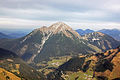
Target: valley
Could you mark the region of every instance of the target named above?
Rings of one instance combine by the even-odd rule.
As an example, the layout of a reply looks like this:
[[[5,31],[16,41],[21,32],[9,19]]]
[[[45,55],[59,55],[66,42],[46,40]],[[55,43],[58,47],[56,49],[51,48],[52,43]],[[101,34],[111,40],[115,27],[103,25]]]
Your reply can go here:
[[[119,58],[120,48],[115,48],[117,49],[113,49],[109,50],[104,53],[100,53],[88,55],[81,57],[76,57],[71,59],[65,63],[60,66],[59,67],[59,68],[55,70],[57,71],[52,72],[49,74],[48,75],[49,78],[53,80],[57,80],[55,79],[62,80],[118,80],[120,79],[119,76],[120,78],[119,69],[118,67],[120,66],[119,62],[120,62],[118,58]],[[78,63],[75,63],[76,62]]]

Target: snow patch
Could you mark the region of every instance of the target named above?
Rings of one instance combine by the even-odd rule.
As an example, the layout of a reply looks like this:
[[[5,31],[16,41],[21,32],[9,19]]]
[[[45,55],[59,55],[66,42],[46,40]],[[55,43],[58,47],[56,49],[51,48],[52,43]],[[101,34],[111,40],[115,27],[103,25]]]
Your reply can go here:
[[[93,38],[92,41],[96,41],[100,39],[98,38]]]

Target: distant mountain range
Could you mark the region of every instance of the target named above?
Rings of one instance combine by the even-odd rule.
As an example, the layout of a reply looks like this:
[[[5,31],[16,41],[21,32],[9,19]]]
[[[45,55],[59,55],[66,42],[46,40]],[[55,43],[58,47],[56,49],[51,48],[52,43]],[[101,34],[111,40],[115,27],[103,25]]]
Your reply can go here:
[[[52,57],[61,56],[69,55],[73,55],[84,54],[100,52],[113,48],[119,45],[119,42],[114,39],[111,37],[105,34],[99,32],[95,32],[88,34],[84,35],[86,36],[81,36],[75,31],[67,25],[66,24],[62,22],[59,22],[54,24],[49,27],[44,27],[33,30],[32,32],[25,36],[21,38],[15,39],[0,40],[0,47],[3,48],[10,50],[16,53],[23,59],[29,63],[39,63],[40,61],[49,60],[51,56]]]
[[[84,35],[90,33],[95,32],[95,31],[88,29],[84,30],[80,29],[77,29],[76,32],[77,32],[81,35]]]
[[[0,39],[7,38],[13,38],[10,36],[0,32]]]
[[[0,32],[0,39],[6,38],[11,39],[15,38],[13,39],[18,38],[19,38],[24,36],[28,34],[28,33],[32,31],[28,29],[23,30],[25,29],[21,30],[18,30],[10,29],[1,29]]]
[[[116,29],[102,29],[104,30],[99,30],[99,32],[101,32],[105,34],[107,34],[114,38],[115,39],[120,41],[120,30]]]
[[[89,29],[84,30],[80,29],[77,29],[76,32],[77,32],[82,36],[86,34],[92,33],[95,32],[101,32],[110,36],[119,41],[120,41],[120,30],[116,29],[104,29],[96,31]],[[11,31],[7,30],[0,30],[0,39],[7,38],[9,39],[14,38],[15,39],[16,38],[20,38],[26,35],[31,31],[33,30],[28,30],[30,29],[26,30],[9,30]]]
[[[116,29],[104,29],[96,31],[95,31],[88,29],[84,30],[80,29],[75,30],[81,35],[83,35],[94,32],[101,32],[110,36],[119,41],[120,41],[120,30]]]

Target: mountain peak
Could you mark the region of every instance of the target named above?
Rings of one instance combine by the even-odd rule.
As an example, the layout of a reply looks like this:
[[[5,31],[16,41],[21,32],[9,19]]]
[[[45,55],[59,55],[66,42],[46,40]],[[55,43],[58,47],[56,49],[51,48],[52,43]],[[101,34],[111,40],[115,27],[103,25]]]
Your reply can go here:
[[[63,22],[57,22],[53,24],[59,24],[57,25],[62,24],[66,24]]]
[[[61,33],[68,37],[73,38],[73,34],[76,38],[80,38],[80,35],[74,30],[66,24],[62,22],[59,22],[55,23],[48,27],[44,26],[40,28],[34,30],[34,32],[40,31],[40,32],[52,35],[54,34],[58,34]]]
[[[53,32],[53,34],[57,34],[57,33],[64,33],[67,37],[72,37],[72,34],[76,37],[80,38],[80,35],[75,31],[71,27],[66,24],[62,22],[58,22],[51,25],[50,27],[48,27]],[[71,34],[71,33],[73,33]]]
[[[58,23],[55,23],[49,27],[53,29],[58,29],[60,31],[69,29],[69,30],[73,29],[66,24],[62,22],[56,22]]]

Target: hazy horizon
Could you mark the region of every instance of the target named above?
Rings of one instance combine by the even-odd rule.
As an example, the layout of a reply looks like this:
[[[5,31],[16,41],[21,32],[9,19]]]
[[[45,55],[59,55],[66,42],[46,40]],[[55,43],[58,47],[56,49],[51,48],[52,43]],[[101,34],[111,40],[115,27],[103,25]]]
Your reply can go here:
[[[107,28],[107,27],[103,28],[103,27],[106,26],[104,25],[105,26],[99,25],[100,28],[94,29],[94,28],[93,29],[91,25],[85,26],[85,24],[82,24],[81,26],[79,26],[79,23],[70,23],[66,25],[70,26],[73,30],[78,30],[78,29],[86,30],[89,29],[95,31],[103,30],[104,29],[114,30],[117,29],[117,30],[120,30],[119,28],[113,27],[112,28]],[[29,30],[27,32],[29,31],[30,32],[30,31],[33,31],[34,29],[40,28],[44,26],[48,27],[51,26],[52,24],[54,24],[53,22],[52,24],[42,25],[42,26],[34,26],[30,28],[26,26],[26,28],[23,27],[20,27],[18,28],[18,27],[14,27],[15,28],[7,27],[6,29],[5,27],[0,27],[0,31],[8,31],[9,30],[9,32],[13,32],[13,31],[16,31],[17,32],[17,31],[23,31],[23,32],[26,32],[26,30]],[[66,23],[65,23],[66,24]],[[74,26],[75,25],[75,26]],[[109,25],[108,25],[109,26]],[[102,27],[102,28],[101,27]]]
[[[0,26],[0,31],[8,31],[9,30],[9,32],[13,32],[13,31],[23,31],[23,32],[26,32],[26,30],[29,30],[29,32],[32,31],[35,29],[41,28],[41,27],[46,26],[46,27],[49,27],[50,25],[47,26],[46,25],[43,25],[43,26],[35,26],[30,28],[22,28],[22,27],[16,28],[16,27],[15,28],[10,28],[10,27],[4,28],[4,27],[1,28]],[[115,28],[113,27],[113,28],[99,28],[99,29],[93,29],[94,28],[86,27],[83,25],[83,28],[81,28],[81,26],[76,26],[76,28],[74,29],[72,26],[67,24],[68,26],[70,26],[73,30],[78,30],[78,29],[87,30],[87,29],[93,30],[93,31],[99,31],[99,30],[109,29],[109,30],[120,30],[120,29],[115,27]],[[73,24],[74,27],[74,24]],[[102,27],[102,26],[99,26]],[[52,25],[52,24],[51,25]],[[76,24],[75,24],[76,25]],[[103,27],[104,27],[104,26]],[[28,31],[27,31],[28,32]]]

